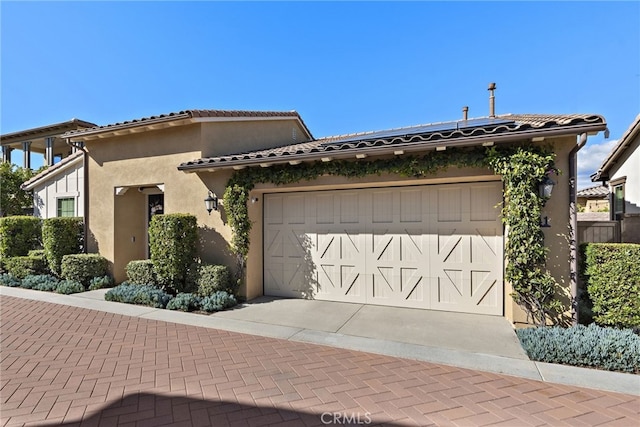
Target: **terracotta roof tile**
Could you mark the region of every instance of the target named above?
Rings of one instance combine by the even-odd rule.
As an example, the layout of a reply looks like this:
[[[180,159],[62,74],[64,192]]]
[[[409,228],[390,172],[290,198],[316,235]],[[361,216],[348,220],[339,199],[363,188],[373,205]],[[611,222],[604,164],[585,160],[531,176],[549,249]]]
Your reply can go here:
[[[583,189],[578,191],[577,194],[578,197],[595,198],[600,198],[608,196],[609,190],[607,186],[598,185],[600,186],[595,186]]]
[[[398,145],[414,149],[432,149],[437,145],[446,145],[478,143],[482,140],[495,139],[505,136],[518,135],[522,138],[530,137],[537,132],[545,130],[560,130],[559,134],[569,134],[584,126],[594,130],[604,130],[606,123],[602,116],[585,114],[553,115],[525,114],[508,114],[490,118],[486,117],[467,120],[485,124],[471,127],[457,126],[455,122],[438,123],[391,129],[383,131],[365,132],[326,137],[307,142],[265,150],[246,152],[223,156],[198,159],[179,165],[178,169],[183,170],[206,168],[229,167],[236,165],[254,166],[266,159],[282,163],[294,157],[303,157],[307,159],[319,159],[323,156],[337,155],[346,152],[380,149],[379,153],[384,154],[382,150],[386,147],[391,150]]]
[[[192,118],[237,117],[254,118],[277,117],[293,117],[299,119],[302,124],[307,129],[299,114],[295,111],[286,111],[282,112],[274,111],[227,110],[186,110],[125,121],[106,125],[90,127],[91,128],[70,131],[65,133],[62,137],[75,137],[83,135],[87,135],[115,130],[163,121],[167,121]]]

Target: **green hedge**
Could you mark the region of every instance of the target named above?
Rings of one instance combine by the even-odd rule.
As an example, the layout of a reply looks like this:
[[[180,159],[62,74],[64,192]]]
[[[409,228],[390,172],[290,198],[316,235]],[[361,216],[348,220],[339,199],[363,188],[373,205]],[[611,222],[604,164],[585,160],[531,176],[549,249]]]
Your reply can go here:
[[[83,241],[83,220],[79,217],[58,217],[54,218],[45,219],[42,226],[42,233],[43,245],[47,262],[51,271],[57,275],[61,275],[61,265],[63,256],[70,254],[77,254],[81,252]]]
[[[230,293],[235,293],[235,289],[231,289],[231,275],[228,268],[223,265],[205,265],[200,265],[198,270],[196,284],[197,282],[197,293],[203,297],[209,296],[218,291],[226,291]]]
[[[61,264],[61,276],[65,279],[82,283],[85,287],[89,286],[91,280],[96,277],[101,277],[108,274],[108,260],[99,254],[71,254],[63,256]]]
[[[628,244],[592,243],[582,246],[583,260],[581,265],[583,277],[586,281],[588,294],[593,305],[592,309],[594,321],[599,324],[620,327],[640,327],[640,244]]]
[[[197,249],[197,220],[195,216],[188,214],[176,214],[155,215],[152,219],[149,228],[150,252],[158,280],[178,292],[192,292],[193,284],[188,280],[189,268],[195,261]]]
[[[37,249],[40,245],[42,230],[42,222],[40,218],[29,216],[10,216],[10,217],[0,217],[0,259],[19,256],[27,256],[30,250]]]
[[[570,328],[552,327],[543,327],[520,329],[516,331],[521,343],[527,354],[532,360],[553,363],[567,364],[576,366],[593,367],[607,370],[640,373],[640,336],[636,335],[631,329],[620,330],[615,328],[601,327],[595,324],[587,326],[579,325]]]
[[[46,274],[47,270],[46,263],[43,257],[31,256],[18,256],[15,257],[4,259],[4,267],[9,274],[18,279],[22,279],[27,276],[34,275]]]
[[[155,273],[153,261],[149,260],[133,260],[128,263],[126,267],[126,272],[129,282],[133,284],[146,285],[153,285],[155,286],[159,284]]]

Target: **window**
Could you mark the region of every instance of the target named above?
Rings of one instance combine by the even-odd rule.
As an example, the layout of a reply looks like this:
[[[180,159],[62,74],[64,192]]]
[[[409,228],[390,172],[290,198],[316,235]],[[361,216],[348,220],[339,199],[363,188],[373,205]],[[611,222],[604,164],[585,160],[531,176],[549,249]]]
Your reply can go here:
[[[57,217],[75,217],[75,198],[58,198],[57,201]]]
[[[622,219],[622,215],[624,214],[624,207],[625,203],[624,196],[624,183],[618,184],[613,187],[613,219],[619,220]]]

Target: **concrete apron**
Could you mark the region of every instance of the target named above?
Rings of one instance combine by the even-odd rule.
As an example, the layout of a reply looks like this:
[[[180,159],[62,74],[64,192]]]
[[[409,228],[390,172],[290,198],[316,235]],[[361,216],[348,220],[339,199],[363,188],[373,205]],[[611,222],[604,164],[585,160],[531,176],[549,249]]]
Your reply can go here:
[[[285,326],[344,335],[456,350],[525,360],[529,360],[521,346],[511,324],[504,317],[382,306],[324,301],[280,298],[274,297],[260,297],[231,310],[218,313],[217,316],[232,319]]]

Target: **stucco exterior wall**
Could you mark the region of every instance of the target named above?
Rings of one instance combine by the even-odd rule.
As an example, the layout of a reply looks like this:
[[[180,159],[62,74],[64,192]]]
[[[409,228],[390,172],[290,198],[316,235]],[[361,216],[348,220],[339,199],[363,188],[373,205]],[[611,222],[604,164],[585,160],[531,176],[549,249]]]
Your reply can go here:
[[[248,149],[265,148],[259,143],[282,145],[290,143],[293,120],[272,123],[264,121],[238,121],[230,123],[210,122],[84,141],[89,154],[88,169],[89,177],[88,248],[90,252],[99,252],[111,262],[112,271],[117,282],[126,281],[125,267],[130,260],[147,258],[147,196],[140,192],[139,188],[160,185],[164,192],[164,213],[188,213],[196,216],[199,228],[199,255],[203,262],[228,265],[233,271],[235,267],[235,259],[228,250],[231,234],[222,205],[222,199],[231,171],[188,173],[178,171],[177,166],[181,163],[203,157],[202,147],[220,154],[229,154]],[[220,201],[220,209],[208,215],[203,202],[209,191],[215,192]],[[121,195],[116,195],[116,188],[120,189]]]
[[[49,177],[39,185],[34,188],[34,216],[45,219],[52,218],[57,216],[57,200],[61,198],[74,198],[75,202],[75,216],[84,216],[84,170],[83,163],[80,159],[80,161],[68,166],[63,170]]]

